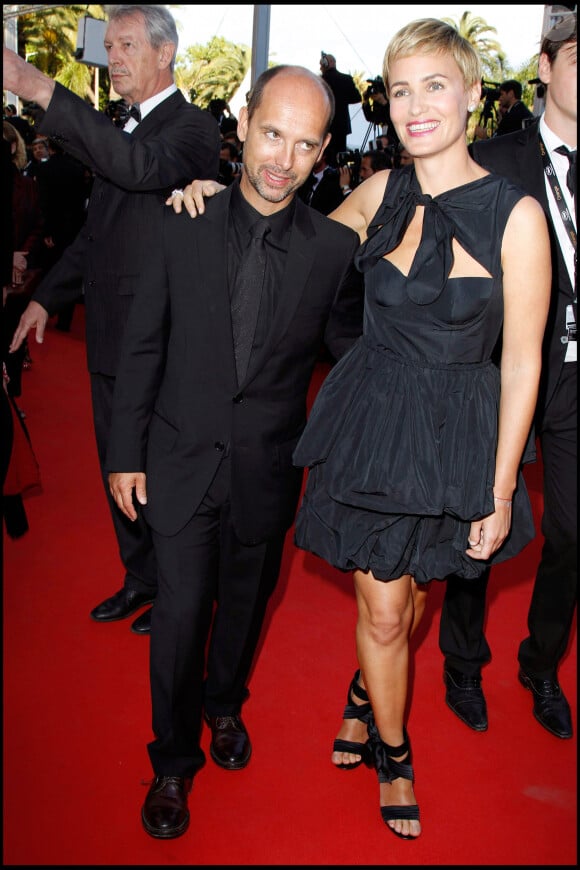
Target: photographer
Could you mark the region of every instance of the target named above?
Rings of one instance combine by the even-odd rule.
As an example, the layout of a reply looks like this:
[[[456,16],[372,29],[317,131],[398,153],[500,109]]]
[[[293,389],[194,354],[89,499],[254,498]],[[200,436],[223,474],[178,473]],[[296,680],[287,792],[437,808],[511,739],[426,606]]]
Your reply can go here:
[[[364,181],[372,175],[379,171],[393,168],[393,162],[390,151],[386,150],[370,150],[363,153],[360,164],[359,175],[359,182]]]
[[[362,103],[362,108],[365,119],[370,123],[381,128],[391,126],[389,103],[386,94],[386,90],[382,78],[378,75],[376,78],[367,80],[369,86],[363,94]]]
[[[220,162],[217,179],[218,182],[227,186],[240,176],[242,171],[243,165],[239,150],[233,142],[222,140],[220,150]]]
[[[339,206],[343,200],[351,191],[351,175],[349,165],[340,163],[339,169],[328,162],[328,147],[314,165],[310,176],[298,190],[297,194],[304,202],[323,214],[327,215]],[[343,157],[351,152],[343,152],[336,156],[341,162]]]
[[[381,135],[388,136],[388,147],[394,149],[398,146],[399,140],[397,135],[391,122],[390,111],[390,107],[383,80],[381,76],[377,76],[373,79],[367,79],[369,86],[363,95],[362,104],[362,108],[365,119],[371,124],[381,128]]]
[[[522,84],[515,80],[507,80],[499,85],[499,90],[489,93],[488,89],[483,88],[484,95],[488,90],[487,99],[498,99],[498,111],[501,119],[493,136],[498,136],[518,131],[524,128],[528,123],[534,119],[533,113],[529,110],[521,100],[522,92]],[[474,139],[485,139],[489,138],[487,126],[480,124],[474,129]]]
[[[350,104],[360,103],[362,99],[361,95],[351,75],[339,72],[336,67],[336,60],[334,56],[321,51],[320,65],[321,75],[332,91],[335,101],[335,111],[333,120],[330,127],[332,137],[327,156],[328,162],[332,165],[336,165],[336,155],[347,150],[347,137],[352,131],[349,108]]]

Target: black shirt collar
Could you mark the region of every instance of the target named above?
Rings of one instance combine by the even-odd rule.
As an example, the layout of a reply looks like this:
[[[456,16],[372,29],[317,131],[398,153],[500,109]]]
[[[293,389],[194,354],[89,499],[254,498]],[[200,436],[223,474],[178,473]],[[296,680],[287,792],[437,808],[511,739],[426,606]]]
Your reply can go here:
[[[249,228],[258,220],[264,217],[244,197],[240,189],[240,183],[238,178],[233,184],[231,200],[231,214],[239,233]],[[289,204],[281,210],[267,217],[267,221],[271,231],[268,237],[268,242],[282,244],[290,230],[295,212],[295,197]]]

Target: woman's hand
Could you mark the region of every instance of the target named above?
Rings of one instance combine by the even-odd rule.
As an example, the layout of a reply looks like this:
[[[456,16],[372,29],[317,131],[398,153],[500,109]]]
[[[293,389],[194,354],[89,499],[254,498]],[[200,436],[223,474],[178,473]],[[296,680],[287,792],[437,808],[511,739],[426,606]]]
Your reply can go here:
[[[503,499],[494,499],[495,511],[483,519],[471,523],[468,544],[467,553],[471,558],[479,560],[487,560],[501,547],[510,531],[512,518],[512,505],[511,500]]]

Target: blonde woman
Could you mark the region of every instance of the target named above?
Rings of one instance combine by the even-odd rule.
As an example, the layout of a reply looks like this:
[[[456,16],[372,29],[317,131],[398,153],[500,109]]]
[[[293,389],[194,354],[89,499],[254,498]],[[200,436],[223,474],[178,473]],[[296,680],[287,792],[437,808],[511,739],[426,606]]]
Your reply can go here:
[[[501,177],[487,173],[467,153],[466,122],[480,100],[481,67],[477,53],[454,28],[436,19],[413,21],[397,33],[386,50],[383,72],[395,130],[414,163],[399,170],[376,173],[355,190],[331,216],[357,230],[362,244],[354,260],[365,276],[365,333],[332,370],[319,392],[293,460],[311,471],[296,524],[296,543],[341,570],[353,571],[358,610],[356,646],[360,671],[355,676],[331,760],[339,767],[352,767],[367,759],[376,768],[380,785],[380,812],[385,823],[398,836],[412,840],[421,834],[420,814],[413,787],[414,775],[406,723],[410,636],[421,618],[430,581],[455,573],[468,583],[488,566],[517,554],[535,535],[531,509],[520,468],[535,409],[541,363],[541,349],[550,292],[550,252],[545,217],[538,203]],[[491,359],[499,340],[503,347],[499,369]],[[522,257],[521,239],[535,239]]]

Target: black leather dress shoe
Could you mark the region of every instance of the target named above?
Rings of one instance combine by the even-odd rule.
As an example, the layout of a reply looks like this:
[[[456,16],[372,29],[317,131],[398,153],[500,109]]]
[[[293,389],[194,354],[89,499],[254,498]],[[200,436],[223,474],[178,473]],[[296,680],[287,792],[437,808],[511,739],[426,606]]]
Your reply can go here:
[[[147,833],[153,837],[165,839],[175,838],[183,834],[188,828],[190,816],[187,804],[188,797],[192,784],[192,778],[161,776],[156,776],[151,784],[141,812],[143,826]]]
[[[248,733],[239,715],[232,715],[211,717],[206,715],[206,720],[210,727],[212,735],[210,746],[210,754],[215,763],[226,769],[237,770],[246,766],[250,758],[252,749]]]
[[[139,635],[149,634],[151,630],[151,620],[152,608],[148,608],[131,624],[131,631]]]
[[[534,677],[527,673],[520,667],[518,677],[521,684],[533,693],[533,714],[536,719],[544,728],[557,737],[565,739],[571,738],[573,733],[569,703],[563,693],[557,680],[541,679]]]
[[[132,590],[128,590],[123,588],[113,595],[105,600],[91,611],[90,615],[93,620],[103,622],[113,621],[123,619],[131,615],[142,606],[153,602],[155,597],[148,593],[140,593]]]
[[[444,681],[447,688],[445,699],[448,706],[458,717],[462,721],[472,729],[476,731],[486,731],[488,727],[487,709],[484,695],[481,686],[481,678],[468,677],[456,670],[446,665],[444,669]]]

